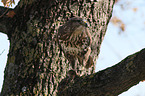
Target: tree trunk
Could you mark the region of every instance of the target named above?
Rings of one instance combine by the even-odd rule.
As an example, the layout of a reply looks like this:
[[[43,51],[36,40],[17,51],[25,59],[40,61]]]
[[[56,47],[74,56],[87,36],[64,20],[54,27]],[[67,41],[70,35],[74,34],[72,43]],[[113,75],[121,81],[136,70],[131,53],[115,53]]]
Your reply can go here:
[[[59,47],[56,39],[57,29],[68,20],[71,16],[78,16],[88,20],[89,30],[93,39],[91,47],[92,50],[91,55],[93,58],[94,64],[95,65],[88,69],[83,68],[82,66],[78,64],[77,67],[78,68],[77,73],[80,76],[89,74],[94,73],[96,61],[100,50],[100,46],[105,34],[109,20],[110,20],[114,3],[114,0],[97,0],[92,1],[88,0],[33,0],[26,1],[28,0],[21,0],[17,6],[13,9],[8,9],[0,7],[0,14],[4,14],[0,18],[0,29],[3,33],[7,34],[10,41],[10,47],[7,64],[5,70],[4,80],[1,95],[4,96],[16,96],[16,95],[20,96],[24,95],[27,96],[31,95],[40,96],[48,95],[49,96],[56,96],[57,92],[57,88],[60,81],[65,77],[67,72],[71,69],[71,67],[68,61],[64,56],[63,52]],[[9,13],[13,12],[13,14]],[[2,13],[6,12],[5,14]]]

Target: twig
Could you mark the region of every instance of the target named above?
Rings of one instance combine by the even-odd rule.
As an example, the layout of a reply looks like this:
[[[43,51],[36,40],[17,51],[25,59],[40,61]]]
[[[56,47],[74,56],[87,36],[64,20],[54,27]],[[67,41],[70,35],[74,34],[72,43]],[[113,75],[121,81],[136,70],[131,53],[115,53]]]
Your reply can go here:
[[[5,48],[0,54],[1,56],[5,50]]]

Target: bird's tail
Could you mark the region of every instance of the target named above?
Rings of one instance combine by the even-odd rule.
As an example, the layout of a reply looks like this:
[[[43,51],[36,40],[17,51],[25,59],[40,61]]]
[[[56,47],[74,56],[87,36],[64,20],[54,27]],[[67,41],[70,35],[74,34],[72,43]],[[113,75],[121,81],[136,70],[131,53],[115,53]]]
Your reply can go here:
[[[87,68],[89,68],[94,64],[93,59],[90,55],[89,58],[87,62],[86,63],[85,68],[89,69]]]

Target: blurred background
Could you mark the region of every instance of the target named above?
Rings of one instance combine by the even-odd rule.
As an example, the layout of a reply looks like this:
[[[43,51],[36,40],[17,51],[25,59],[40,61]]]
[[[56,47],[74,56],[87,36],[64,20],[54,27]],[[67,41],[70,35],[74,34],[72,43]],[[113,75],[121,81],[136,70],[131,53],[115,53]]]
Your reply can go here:
[[[115,0],[116,2],[113,9],[113,14],[109,24],[107,30],[104,40],[101,46],[101,50],[99,56],[96,67],[96,72],[98,71],[114,65],[116,64],[129,55],[141,50],[141,49],[145,48],[145,0]],[[9,49],[9,43],[7,35],[0,33],[0,91],[1,91],[3,80],[4,74],[4,70],[7,60],[7,56]],[[131,88],[127,91],[119,95],[120,96],[145,96],[145,82],[141,82],[135,86]],[[15,0],[15,4],[17,4],[18,0]],[[0,5],[3,6],[3,5],[0,1]],[[12,7],[13,8],[15,5],[12,6]]]

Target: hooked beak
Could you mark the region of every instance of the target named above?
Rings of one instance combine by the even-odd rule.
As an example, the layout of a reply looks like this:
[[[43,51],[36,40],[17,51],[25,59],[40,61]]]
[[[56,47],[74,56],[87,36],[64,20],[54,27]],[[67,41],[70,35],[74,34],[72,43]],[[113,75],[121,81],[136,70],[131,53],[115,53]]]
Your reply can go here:
[[[85,20],[83,20],[83,25],[86,27],[88,27],[87,21]]]

